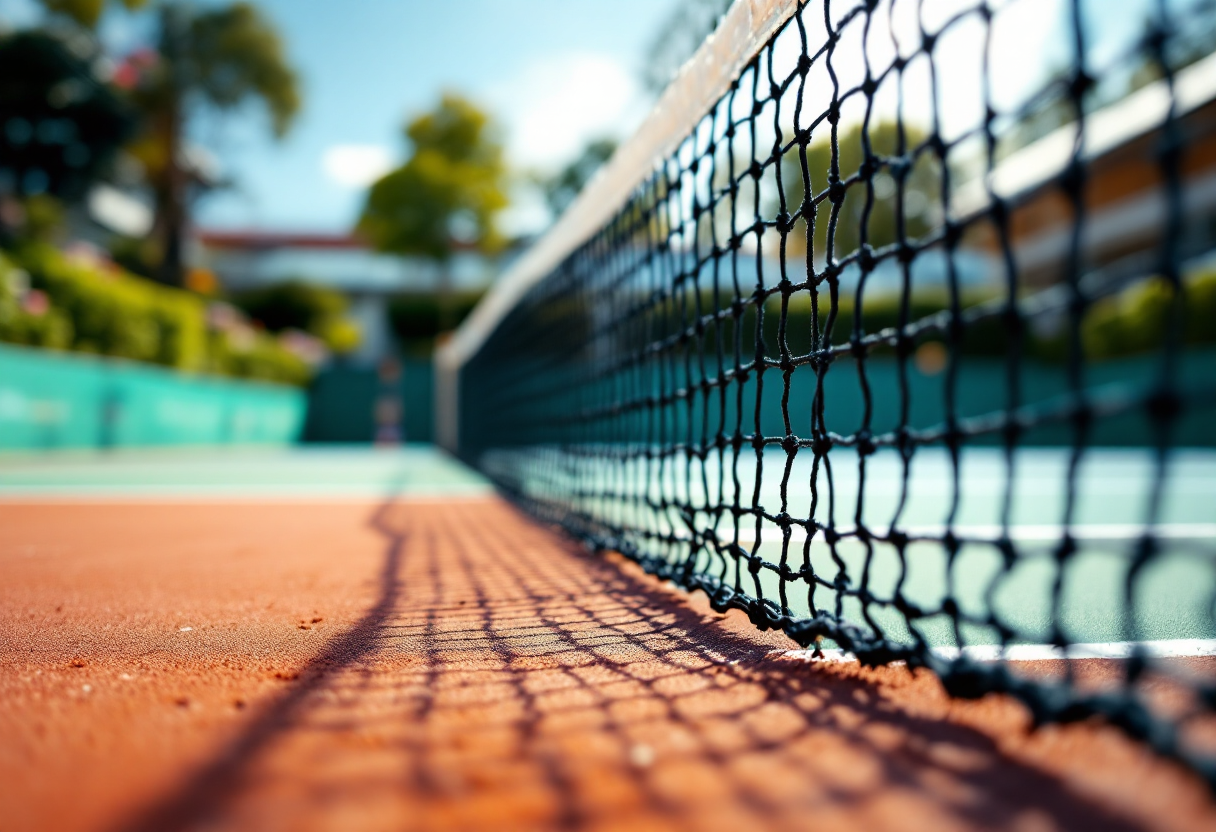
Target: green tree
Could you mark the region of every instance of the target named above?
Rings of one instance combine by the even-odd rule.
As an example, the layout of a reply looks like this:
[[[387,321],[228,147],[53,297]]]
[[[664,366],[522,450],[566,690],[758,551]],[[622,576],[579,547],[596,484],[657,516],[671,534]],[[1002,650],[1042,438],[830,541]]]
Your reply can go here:
[[[131,94],[146,115],[144,134],[130,147],[133,154],[143,165],[154,195],[156,210],[154,235],[159,251],[158,277],[166,283],[181,284],[184,275],[183,248],[193,173],[182,152],[190,119],[203,109],[226,113],[249,102],[259,102],[266,109],[276,138],[287,133],[301,105],[297,75],[287,60],[281,39],[271,24],[251,3],[239,2],[227,6],[199,9],[181,1],[161,5],[156,56],[142,62]]]
[[[883,120],[868,129],[869,155],[880,167],[871,178],[873,197],[866,227],[866,243],[875,249],[897,241],[897,210],[900,204],[900,190],[890,168],[875,157],[894,157],[900,149],[898,124]],[[811,197],[817,197],[829,189],[834,170],[838,181],[845,182],[857,175],[866,156],[862,125],[856,125],[839,133],[834,161],[832,143],[826,138],[810,143],[805,152]],[[920,153],[906,173],[902,197],[904,232],[907,238],[922,236],[932,229],[938,220],[933,207],[940,202],[940,166],[931,153]],[[848,185],[837,215],[832,254],[838,260],[859,248],[862,235],[862,222],[868,197],[865,179],[858,179]],[[781,170],[786,212],[794,214],[805,198],[803,170],[799,152],[795,149],[783,158]],[[817,204],[812,242],[814,257],[821,262],[827,254],[827,244],[833,205],[826,197]],[[805,253],[806,225],[804,217],[799,219],[787,242],[791,254]],[[904,153],[914,150],[925,135],[915,128],[904,127]],[[777,214],[781,206],[773,204],[771,210]],[[775,194],[768,194],[773,203],[778,201]]]
[[[131,11],[139,9],[146,5],[147,0],[119,0],[115,3],[107,0],[41,0],[41,4],[50,13],[64,17],[78,25],[88,29],[94,29],[107,5],[120,5]]]
[[[488,116],[465,98],[450,94],[444,96],[436,109],[411,121],[406,130],[413,151],[405,163],[372,185],[357,227],[379,251],[424,257],[445,263],[459,246],[490,252],[498,250],[504,242],[495,223],[496,214],[507,205],[503,149]]]
[[[101,53],[89,38],[57,29],[48,31],[33,29],[0,36],[0,200],[11,207],[0,212],[0,237],[5,233],[3,227],[11,224],[12,198],[53,196],[68,202],[80,199],[107,169],[120,145],[130,138],[137,125],[137,113],[94,71]]]
[[[578,157],[552,176],[544,176],[537,178],[554,219],[558,218],[574,200],[594,175],[611,157],[616,151],[618,144],[616,140],[611,138],[599,138],[588,143]]]
[[[360,335],[357,325],[347,317],[348,300],[341,292],[303,280],[293,279],[239,293],[232,297],[233,303],[251,318],[275,333],[293,329],[309,333],[323,340],[329,349],[340,354],[348,353],[358,346]]]
[[[445,301],[450,292],[450,259],[460,247],[492,254],[505,243],[496,223],[496,215],[507,205],[506,184],[507,171],[501,142],[488,115],[468,100],[454,94],[445,94],[435,109],[412,120],[405,130],[412,151],[404,164],[371,185],[356,229],[380,252],[427,258],[439,266],[441,306],[446,307]]]
[[[669,15],[653,34],[644,62],[642,73],[642,81],[651,92],[657,94],[662,92],[684,64],[696,51],[717,26],[730,7],[732,0],[679,0]]]

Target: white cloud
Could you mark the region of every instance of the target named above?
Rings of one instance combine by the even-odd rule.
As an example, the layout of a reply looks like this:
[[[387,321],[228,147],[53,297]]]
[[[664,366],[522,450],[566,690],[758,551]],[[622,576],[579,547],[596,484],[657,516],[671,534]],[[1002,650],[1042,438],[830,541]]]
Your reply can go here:
[[[569,53],[534,59],[516,73],[489,87],[486,92],[487,101],[508,129],[508,153],[516,165],[553,170],[575,156],[587,141],[606,135],[624,139],[630,135],[647,111],[650,103],[630,69],[618,59],[605,55],[589,53]]]
[[[363,188],[376,181],[394,167],[391,150],[383,145],[343,144],[332,146],[326,149],[323,155],[322,164],[326,176],[336,184],[349,188]]]

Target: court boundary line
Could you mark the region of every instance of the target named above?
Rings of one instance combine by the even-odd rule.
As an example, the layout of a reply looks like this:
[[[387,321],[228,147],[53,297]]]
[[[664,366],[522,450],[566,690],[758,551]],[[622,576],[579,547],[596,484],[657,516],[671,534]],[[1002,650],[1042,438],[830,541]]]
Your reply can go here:
[[[329,503],[362,504],[438,502],[496,499],[500,497],[492,488],[482,491],[401,493],[397,492],[369,492],[365,494],[341,493],[298,493],[278,492],[262,494],[258,493],[177,492],[151,493],[110,491],[84,492],[57,491],[44,493],[30,492],[8,494],[0,493],[0,506],[63,505],[67,504],[96,505],[142,503],[157,505],[187,502],[202,505],[267,503],[280,504],[324,504]]]
[[[1191,658],[1216,656],[1216,639],[1193,638],[1134,641],[1077,643],[1064,648],[1048,644],[1017,644],[1003,648],[999,645],[974,645],[961,648],[946,646],[930,648],[934,655],[947,660],[963,658],[982,663],[1001,661],[1016,662],[1094,660],[1126,660],[1136,653],[1149,658]],[[804,649],[773,651],[770,656],[817,662],[844,663],[858,662],[853,652],[832,648],[822,650]]]

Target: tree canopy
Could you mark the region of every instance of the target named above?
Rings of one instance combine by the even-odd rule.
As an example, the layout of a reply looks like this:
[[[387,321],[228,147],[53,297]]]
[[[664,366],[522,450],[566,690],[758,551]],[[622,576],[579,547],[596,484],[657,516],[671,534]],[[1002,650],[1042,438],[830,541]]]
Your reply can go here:
[[[79,200],[105,171],[119,146],[133,134],[138,115],[94,70],[98,55],[87,40],[83,44],[60,32],[29,30],[0,36],[0,126],[0,190],[28,197],[48,193],[67,201]]]
[[[902,154],[899,139],[899,128],[894,122],[881,121],[864,131],[860,124],[839,132],[835,164],[839,181],[846,182],[860,170],[868,152],[879,168],[872,178],[873,198],[865,230],[865,242],[872,247],[881,247],[898,240],[897,211],[900,204],[900,191],[889,165],[883,165],[878,158],[911,153],[924,138],[924,133],[915,128],[905,126]],[[904,231],[907,238],[925,235],[937,221],[932,208],[939,202],[940,174],[938,164],[929,153],[921,153],[906,171],[902,195]],[[858,249],[862,239],[862,224],[867,198],[865,181],[857,180],[848,186],[837,215],[832,254],[836,260]],[[810,194],[814,197],[828,190],[834,161],[831,141],[825,137],[810,144],[805,151],[806,167],[811,179]],[[799,152],[795,148],[782,159],[782,184],[785,197],[785,210],[792,215],[800,208],[804,198],[803,170]],[[828,233],[834,204],[824,197],[816,206],[812,246],[817,260],[827,256]],[[801,217],[789,239],[793,252],[805,252],[806,228],[805,219]]]
[[[53,14],[61,15],[71,20],[78,25],[90,29],[94,28],[107,5],[114,5],[110,0],[40,0],[42,6]],[[129,10],[136,10],[146,5],[147,0],[117,0],[117,3]]]
[[[554,218],[559,217],[574,200],[594,175],[611,157],[616,151],[618,144],[614,138],[599,138],[588,143],[576,158],[553,176],[542,177],[539,182],[549,208]]]
[[[225,113],[252,101],[262,104],[268,114],[275,136],[286,134],[301,106],[298,80],[275,28],[250,2],[238,2],[218,7],[197,8],[181,1],[161,5],[159,34],[155,52],[138,52],[128,57],[117,73],[144,114],[144,130],[128,151],[142,164],[156,202],[156,227],[154,235],[160,265],[156,270],[164,282],[182,282],[182,238],[188,221],[191,183],[199,180],[199,170],[187,170],[183,150],[191,118],[203,107]]]
[[[412,152],[404,163],[371,186],[357,228],[378,251],[423,257],[445,263],[458,247],[470,247],[487,253],[499,249],[504,242],[495,222],[497,213],[507,205],[505,164],[502,144],[488,115],[471,102],[455,94],[445,94],[435,109],[412,120],[405,130]]]

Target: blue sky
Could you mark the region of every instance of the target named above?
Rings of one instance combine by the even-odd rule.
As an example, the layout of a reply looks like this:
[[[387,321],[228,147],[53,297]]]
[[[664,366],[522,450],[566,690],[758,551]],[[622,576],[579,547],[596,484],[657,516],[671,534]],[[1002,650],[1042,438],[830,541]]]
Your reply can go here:
[[[292,133],[280,143],[269,138],[264,118],[256,110],[194,124],[194,138],[217,154],[235,187],[209,196],[197,209],[198,224],[209,228],[341,231],[351,228],[367,183],[404,156],[403,125],[411,116],[433,106],[444,89],[462,92],[485,106],[501,123],[510,159],[517,170],[555,169],[574,156],[587,140],[605,135],[627,138],[652,104],[637,80],[647,48],[678,0],[264,0],[259,4],[282,32],[290,58],[301,73],[305,107]],[[1002,5],[992,49],[1007,70],[993,76],[994,92],[1010,106],[1040,84],[1043,70],[1067,62],[1066,0],[1020,0]],[[1153,0],[1082,0],[1089,30],[1095,42],[1115,48],[1135,34]],[[944,100],[944,132],[959,132],[981,114],[979,74],[951,74],[952,100]],[[149,16],[117,13],[107,17],[102,36],[115,54],[127,53],[147,35]],[[503,225],[508,232],[536,231],[549,219],[534,191],[519,187]],[[976,20],[973,27],[959,26],[938,51],[964,58],[984,41]],[[36,20],[35,0],[0,0],[0,22],[24,26]],[[923,7],[930,26],[974,0],[936,0]],[[861,50],[841,49],[834,63],[839,73],[861,76]],[[909,73],[902,95],[910,101],[928,96],[928,80]],[[916,1],[896,3],[908,31],[915,31]],[[1101,67],[1118,53],[1101,47],[1092,56]],[[1171,7],[1184,7],[1195,0],[1172,0]]]
[[[334,231],[348,229],[358,212],[364,180],[386,156],[397,162],[405,152],[400,130],[409,116],[433,105],[443,89],[458,90],[485,105],[502,123],[513,163],[520,167],[556,167],[576,153],[587,139],[603,134],[629,135],[650,105],[637,81],[639,66],[651,38],[675,5],[672,0],[475,0],[265,0],[260,5],[280,29],[303,81],[305,107],[292,133],[282,143],[270,140],[257,113],[199,125],[196,137],[216,152],[238,187],[209,197],[198,209],[199,223],[208,227]],[[140,22],[118,14],[107,20],[106,40],[119,51],[129,48],[140,39]],[[0,19],[18,25],[32,21],[33,0],[0,0]],[[535,208],[524,203],[509,220],[525,227],[540,221]]]

